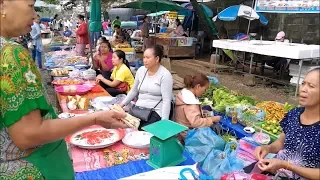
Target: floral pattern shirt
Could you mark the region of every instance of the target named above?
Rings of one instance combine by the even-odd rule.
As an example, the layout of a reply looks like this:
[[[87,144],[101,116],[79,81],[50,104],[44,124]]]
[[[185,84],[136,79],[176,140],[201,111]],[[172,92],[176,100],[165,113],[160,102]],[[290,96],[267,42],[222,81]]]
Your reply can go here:
[[[40,171],[32,164],[23,159],[32,153],[36,149],[20,150],[13,142],[8,133],[8,128],[12,125],[17,122],[31,111],[36,109],[40,109],[43,116],[48,114],[50,107],[44,96],[43,88],[39,71],[35,65],[27,49],[15,42],[7,40],[0,36],[0,51],[1,55],[0,68],[0,142],[1,146],[0,151],[0,168],[1,180],[9,180],[13,179],[18,180],[23,180],[44,179]]]

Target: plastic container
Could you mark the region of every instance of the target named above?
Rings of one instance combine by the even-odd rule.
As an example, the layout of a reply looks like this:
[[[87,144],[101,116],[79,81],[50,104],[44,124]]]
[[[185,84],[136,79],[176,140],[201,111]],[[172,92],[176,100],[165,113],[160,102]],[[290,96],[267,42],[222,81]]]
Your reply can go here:
[[[261,124],[264,122],[255,122],[253,126],[256,132],[260,132],[260,128],[261,129],[263,133],[268,134],[270,136],[271,142],[273,142],[278,139],[278,137],[281,135],[277,135],[270,132],[266,130],[262,129]]]

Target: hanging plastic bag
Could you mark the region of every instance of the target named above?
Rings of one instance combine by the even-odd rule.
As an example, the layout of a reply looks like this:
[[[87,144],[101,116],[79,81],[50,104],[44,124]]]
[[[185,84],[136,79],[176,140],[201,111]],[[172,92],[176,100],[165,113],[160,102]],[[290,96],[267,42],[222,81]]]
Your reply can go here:
[[[202,163],[206,158],[212,150],[218,150],[223,151],[225,144],[224,140],[214,132],[211,128],[207,127],[203,128],[189,130],[186,136],[185,143],[185,147],[187,151],[191,154],[192,159],[199,163]]]
[[[221,178],[223,174],[230,173],[236,171],[242,170],[244,167],[242,161],[238,160],[236,156],[236,151],[232,151],[230,147],[231,147],[232,144],[238,144],[234,142],[230,142],[226,144],[224,151],[217,149],[213,149],[208,155],[201,165],[201,167],[208,175],[213,176],[213,179],[219,179]]]

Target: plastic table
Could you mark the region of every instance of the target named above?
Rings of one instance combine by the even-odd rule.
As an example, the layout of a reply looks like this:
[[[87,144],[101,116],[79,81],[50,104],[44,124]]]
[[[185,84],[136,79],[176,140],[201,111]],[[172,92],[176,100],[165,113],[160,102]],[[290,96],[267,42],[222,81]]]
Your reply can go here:
[[[238,124],[233,124],[231,123],[232,119],[224,114],[218,113],[214,113],[215,116],[222,116],[221,121],[219,123],[225,131],[230,132],[230,133],[235,135],[238,139],[240,139],[244,137],[250,137],[253,135],[248,133],[247,133],[242,129],[244,128],[241,124],[237,123]]]
[[[103,180],[107,179],[110,180],[114,180],[127,177],[145,172],[147,172],[152,170],[154,169],[145,162],[148,160],[140,160],[138,161],[132,161],[125,164],[123,164],[107,168],[91,171],[76,173],[75,174],[75,179],[78,180]],[[189,153],[185,151],[183,155],[187,158],[187,160],[177,166],[191,165],[195,164],[195,161],[190,157]]]

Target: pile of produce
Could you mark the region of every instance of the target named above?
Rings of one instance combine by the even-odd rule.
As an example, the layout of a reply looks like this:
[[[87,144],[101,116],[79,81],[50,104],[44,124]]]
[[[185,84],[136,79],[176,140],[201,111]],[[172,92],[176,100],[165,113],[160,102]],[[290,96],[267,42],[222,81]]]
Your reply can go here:
[[[261,102],[255,105],[259,108],[260,108],[266,112],[266,118],[264,118],[268,121],[278,121],[278,122],[282,120],[287,112],[288,112],[295,107],[287,103],[283,104],[278,103],[273,101],[263,101],[265,102]]]
[[[212,97],[214,104],[214,110],[218,112],[225,113],[226,107],[228,106],[232,107],[239,106],[237,107],[244,106],[252,106],[256,103],[255,102],[251,97],[247,96],[238,96],[238,95],[233,93],[228,89],[224,87],[222,87],[213,91],[213,99]]]
[[[264,123],[260,124],[260,127],[268,132],[273,134],[278,135],[282,133],[282,129],[279,122],[283,119],[287,112],[288,112],[295,107],[287,103],[283,104],[278,103],[273,101],[265,101],[257,104],[256,106],[262,109],[266,112],[266,115]]]
[[[235,107],[248,106],[252,106],[255,104],[255,100],[252,98],[248,96],[241,96],[238,92],[229,90],[228,88],[221,86],[217,86],[213,84],[211,84],[206,92],[207,93],[204,93],[200,99],[202,103],[202,105],[208,105],[213,106],[215,111],[222,113],[226,113],[226,107]]]

